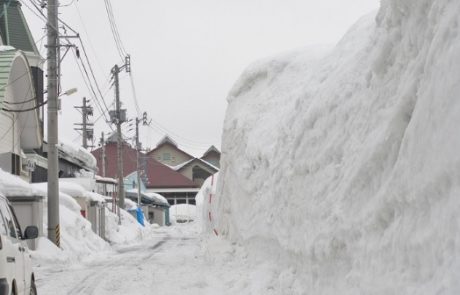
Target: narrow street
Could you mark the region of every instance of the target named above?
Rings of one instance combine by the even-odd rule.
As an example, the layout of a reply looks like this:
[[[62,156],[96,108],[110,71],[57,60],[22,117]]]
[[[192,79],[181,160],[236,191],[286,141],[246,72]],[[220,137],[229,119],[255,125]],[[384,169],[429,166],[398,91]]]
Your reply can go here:
[[[38,294],[200,294],[234,294],[234,287],[240,289],[245,287],[236,283],[236,278],[242,275],[241,272],[234,272],[234,266],[232,266],[230,250],[226,255],[220,256],[218,261],[209,256],[209,251],[203,250],[198,232],[193,225],[180,225],[180,226],[157,230],[151,233],[141,244],[119,247],[112,253],[104,253],[96,258],[92,257],[88,262],[83,262],[72,265],[58,265],[42,267],[36,266]],[[226,258],[224,264],[222,257]]]

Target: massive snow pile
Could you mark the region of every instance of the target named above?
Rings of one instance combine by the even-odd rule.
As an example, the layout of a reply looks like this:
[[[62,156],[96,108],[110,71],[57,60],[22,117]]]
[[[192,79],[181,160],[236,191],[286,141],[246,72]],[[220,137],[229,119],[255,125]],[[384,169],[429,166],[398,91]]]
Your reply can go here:
[[[273,259],[296,262],[272,275],[271,284],[286,280],[290,290],[278,290],[280,294],[403,294],[460,294],[460,286],[455,276],[460,270],[460,151],[460,137],[457,129],[460,124],[460,67],[460,40],[459,35],[460,1],[437,0],[383,0],[379,14],[366,17],[359,21],[333,50],[322,58],[308,50],[255,63],[241,76],[228,97],[229,105],[224,126],[222,166],[218,190],[219,232],[246,245],[271,245]]]

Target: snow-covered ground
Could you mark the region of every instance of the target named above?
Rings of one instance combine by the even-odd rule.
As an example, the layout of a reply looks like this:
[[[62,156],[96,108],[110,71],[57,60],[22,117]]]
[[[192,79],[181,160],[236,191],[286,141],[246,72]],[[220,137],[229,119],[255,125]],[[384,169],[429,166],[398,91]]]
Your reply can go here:
[[[266,286],[278,272],[278,267],[274,260],[269,260],[255,253],[248,254],[243,248],[232,245],[227,241],[217,238],[203,240],[198,225],[193,223],[188,223],[167,228],[151,229],[142,242],[121,246],[114,247],[112,251],[101,253],[97,256],[92,256],[78,263],[70,264],[48,264],[36,268],[37,283],[39,294],[81,294],[87,295],[122,294],[139,295],[152,294],[175,295],[179,294],[192,295],[219,294],[224,295],[243,294],[273,294],[270,290],[266,290]],[[286,274],[286,287],[290,284],[291,275]],[[273,286],[273,290],[280,286]]]

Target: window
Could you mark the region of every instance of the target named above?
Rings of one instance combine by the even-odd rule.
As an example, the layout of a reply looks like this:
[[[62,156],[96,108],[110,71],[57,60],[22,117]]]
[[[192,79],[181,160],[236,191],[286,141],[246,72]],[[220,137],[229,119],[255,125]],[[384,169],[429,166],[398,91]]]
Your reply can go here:
[[[13,221],[16,229],[16,233],[18,238],[22,239],[22,233],[20,225],[18,220],[14,212],[14,210],[11,205],[8,208],[10,211],[12,218],[13,216]]]
[[[171,159],[171,154],[169,153],[163,153],[163,160],[168,161],[172,160]]]
[[[5,222],[7,229],[8,235],[12,238],[16,239],[17,237],[16,227],[15,229],[13,218],[5,202],[1,200],[0,201],[0,210],[5,220]]]
[[[20,175],[21,169],[21,160],[19,156],[15,154],[12,154],[12,166],[11,173],[15,175]]]
[[[0,210],[0,234],[3,235],[7,235],[7,228],[6,224],[5,219],[2,214]]]

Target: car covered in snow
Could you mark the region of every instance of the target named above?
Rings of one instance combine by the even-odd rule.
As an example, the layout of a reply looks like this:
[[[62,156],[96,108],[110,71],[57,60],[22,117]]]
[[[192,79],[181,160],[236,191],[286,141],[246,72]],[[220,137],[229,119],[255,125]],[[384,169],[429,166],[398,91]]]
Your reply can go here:
[[[6,197],[0,194],[0,295],[7,295],[12,294],[16,295],[23,294],[37,294],[34,274],[31,265],[31,260],[25,240],[30,239],[38,238],[38,228],[35,226],[29,226],[22,232],[20,226],[13,209]]]

